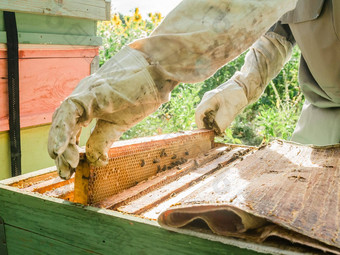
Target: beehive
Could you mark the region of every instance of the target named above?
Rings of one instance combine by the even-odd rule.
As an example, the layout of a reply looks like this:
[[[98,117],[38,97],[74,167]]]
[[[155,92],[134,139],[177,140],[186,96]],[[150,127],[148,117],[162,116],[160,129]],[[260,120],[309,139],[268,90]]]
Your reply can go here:
[[[177,134],[166,137],[162,136],[118,143],[110,151],[111,161],[106,170],[118,169],[120,160],[131,159],[129,171],[133,177],[127,182],[123,180],[122,185],[128,185],[120,190],[113,185],[114,192],[110,196],[96,197],[101,201],[93,201],[89,207],[73,202],[75,197],[74,178],[66,181],[59,178],[54,168],[44,170],[0,182],[0,223],[2,218],[5,226],[8,254],[35,254],[39,252],[46,254],[62,254],[66,251],[75,254],[84,254],[94,252],[102,254],[125,253],[171,254],[180,252],[187,254],[221,254],[225,253],[244,254],[320,254],[320,250],[307,247],[310,246],[338,254],[338,240],[334,239],[334,245],[327,245],[337,231],[335,207],[328,211],[309,211],[305,214],[309,204],[316,208],[319,204],[313,202],[315,196],[302,196],[307,199],[305,205],[299,202],[289,203],[294,196],[297,200],[306,192],[323,198],[323,204],[330,205],[337,202],[336,193],[328,191],[338,187],[338,175],[340,168],[339,160],[340,146],[316,148],[278,141],[272,143],[268,146],[259,148],[226,144],[211,144],[211,132],[207,131]],[[247,212],[252,212],[272,222],[288,224],[288,229],[298,226],[294,235],[289,232],[280,230],[269,224],[265,225],[267,230],[272,228],[279,236],[307,244],[302,246],[278,239],[269,239],[260,244],[256,243],[252,231],[244,236],[245,240],[216,235],[200,223],[181,228],[167,227],[172,233],[160,228],[156,221],[160,214],[168,209],[171,214],[176,207],[186,209],[186,205],[195,206],[205,205],[216,206],[237,206]],[[189,156],[186,162],[159,172],[157,164],[162,165],[172,154],[183,154]],[[98,192],[91,189],[89,183],[99,169],[87,168],[88,177],[82,168],[77,174],[84,182],[80,184],[89,199],[88,192]],[[322,228],[321,233],[303,230],[309,224],[313,222]],[[117,177],[109,173],[105,178],[97,180],[105,186],[108,180],[116,183]],[[294,214],[302,221],[289,221],[290,207],[295,208]],[[190,146],[189,138],[204,149],[195,154],[196,146]],[[287,197],[282,196],[291,189],[300,190]],[[141,159],[146,157],[144,153],[150,153],[151,158],[142,164]],[[153,163],[152,159],[158,156],[165,161]],[[266,199],[258,199],[257,193],[262,191]],[[329,222],[336,222],[331,228],[322,227]],[[176,146],[181,139],[187,139],[183,146]],[[148,165],[152,167],[144,173],[140,170]],[[272,204],[278,206],[276,210],[270,210]],[[308,235],[302,238],[298,231]],[[35,245],[39,242],[47,245]],[[52,246],[53,253],[48,252]],[[137,150],[144,147],[145,151]],[[315,177],[323,175],[321,179]]]

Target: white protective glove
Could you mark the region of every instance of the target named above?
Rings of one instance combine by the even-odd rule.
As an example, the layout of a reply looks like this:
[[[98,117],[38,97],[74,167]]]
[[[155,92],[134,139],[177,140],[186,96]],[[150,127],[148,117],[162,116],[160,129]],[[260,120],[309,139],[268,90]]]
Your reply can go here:
[[[196,123],[199,128],[206,128],[213,129],[217,135],[221,135],[239,113],[249,104],[254,102],[260,97],[269,81],[275,77],[280,71],[284,65],[291,57],[293,44],[284,37],[273,32],[268,32],[257,41],[255,42],[246,55],[244,64],[239,72],[236,72],[230,80],[213,90],[206,93],[203,97],[201,102],[196,109]]]
[[[123,132],[127,130],[153,112],[163,103],[169,99],[169,95],[171,88],[163,90],[168,85],[164,83],[157,83],[163,88],[160,94],[153,80],[158,77],[157,69],[149,65],[142,52],[126,47],[107,62],[94,74],[82,80],[73,92],[62,104],[56,111],[53,116],[53,120],[49,135],[48,146],[48,150],[51,157],[55,159],[61,178],[69,179],[79,162],[79,154],[76,142],[76,137],[82,127],[88,125],[94,117],[99,119],[86,145],[86,155],[89,162],[97,166],[101,166],[105,164],[107,160],[107,152],[113,142],[119,138]]]

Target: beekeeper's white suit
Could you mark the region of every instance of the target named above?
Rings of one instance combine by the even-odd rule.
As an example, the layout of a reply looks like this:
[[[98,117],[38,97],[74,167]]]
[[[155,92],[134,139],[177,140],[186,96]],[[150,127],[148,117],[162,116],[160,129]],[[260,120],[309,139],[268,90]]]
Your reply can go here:
[[[273,24],[277,22],[282,15],[295,8],[297,0],[184,0],[172,11],[149,37],[134,42],[123,49],[103,65],[97,72],[82,80],[74,91],[55,112],[49,137],[48,152],[56,161],[60,176],[66,179],[70,177],[79,161],[79,155],[76,144],[76,137],[82,127],[87,125],[93,118],[98,119],[97,124],[86,146],[87,159],[93,164],[99,166],[106,163],[108,150],[112,143],[124,132],[153,112],[163,103],[169,100],[171,90],[180,82],[198,82],[207,79],[219,68],[236,57],[251,46],[256,41],[247,55],[245,63],[241,71],[236,73],[231,80],[205,95],[197,110],[196,120],[199,127],[211,126],[217,131],[223,131],[244,107],[258,98],[269,81],[275,77],[290,56],[293,42],[273,29],[266,33]],[[291,26],[296,41],[298,40]],[[290,16],[294,20],[294,13]]]

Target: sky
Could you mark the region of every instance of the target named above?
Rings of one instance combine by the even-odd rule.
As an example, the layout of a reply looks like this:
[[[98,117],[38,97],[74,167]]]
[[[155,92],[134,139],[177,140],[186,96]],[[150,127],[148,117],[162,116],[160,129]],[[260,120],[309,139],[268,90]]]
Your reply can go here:
[[[119,12],[123,14],[129,14],[131,10],[134,10],[137,6],[140,10],[140,13],[145,17],[148,13],[161,12],[162,16],[164,16],[174,8],[181,0],[111,0],[112,11],[115,12]]]

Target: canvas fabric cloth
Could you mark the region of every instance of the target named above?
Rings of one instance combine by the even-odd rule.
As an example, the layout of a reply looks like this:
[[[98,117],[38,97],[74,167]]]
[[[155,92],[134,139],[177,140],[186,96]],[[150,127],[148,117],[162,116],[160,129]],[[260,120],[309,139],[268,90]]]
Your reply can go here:
[[[282,24],[288,24],[294,39],[300,48],[302,54],[300,62],[299,75],[299,80],[301,89],[306,99],[301,115],[292,138],[293,141],[307,144],[324,145],[340,143],[340,35],[340,2],[337,0],[299,0],[296,9],[284,15],[281,19]]]

